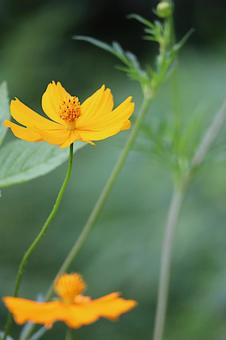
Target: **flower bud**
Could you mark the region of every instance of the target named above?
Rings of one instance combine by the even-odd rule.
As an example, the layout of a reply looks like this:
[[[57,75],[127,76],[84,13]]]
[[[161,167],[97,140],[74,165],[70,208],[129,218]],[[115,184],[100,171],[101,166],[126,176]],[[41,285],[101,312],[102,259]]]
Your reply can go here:
[[[165,18],[169,17],[172,13],[172,4],[167,1],[161,1],[157,6],[156,10],[156,14],[161,18]]]

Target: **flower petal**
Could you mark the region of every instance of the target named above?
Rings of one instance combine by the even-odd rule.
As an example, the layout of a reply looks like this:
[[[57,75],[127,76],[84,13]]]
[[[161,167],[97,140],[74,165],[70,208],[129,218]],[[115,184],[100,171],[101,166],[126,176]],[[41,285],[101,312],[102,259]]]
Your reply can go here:
[[[40,135],[32,130],[31,128],[26,128],[18,125],[8,120],[7,119],[4,123],[5,126],[10,128],[15,136],[21,139],[26,141],[33,142],[41,141],[42,139]]]
[[[38,128],[34,128],[34,131],[40,135],[43,141],[45,141],[49,143],[50,144],[55,144],[60,146],[66,142],[70,137],[71,136],[71,132],[70,130],[66,130],[64,127],[59,125],[59,128],[57,129],[49,129],[43,130]]]
[[[87,302],[80,303],[68,304],[57,301],[49,302],[37,302],[26,299],[10,297],[6,297],[2,300],[13,315],[15,320],[19,325],[28,322],[32,322],[38,324],[42,324],[47,327],[51,327],[54,322],[59,321],[63,322],[72,328],[78,328],[92,323],[96,321],[101,317],[104,317],[111,320],[115,320],[122,314],[130,310],[136,306],[136,301],[132,300],[126,300],[120,297],[118,293],[112,293],[110,294],[95,300],[84,300]]]
[[[20,101],[20,100],[16,98],[16,99],[11,101],[10,108],[11,114],[13,118],[21,124],[28,127],[36,126],[42,128],[49,128],[58,127],[59,125],[45,118],[38,114]]]
[[[67,312],[66,317],[63,321],[71,328],[78,328],[82,326],[87,325],[96,321],[100,318],[104,317],[108,319],[113,320],[117,319],[120,315],[130,310],[136,306],[136,302],[133,300],[126,300],[120,297],[118,293],[112,293],[110,294],[95,300],[91,300],[85,303],[71,305]]]
[[[80,123],[80,119],[79,118],[76,127],[80,135],[83,140],[101,140],[116,134],[120,131],[128,129],[130,125],[129,119],[132,114],[134,110],[134,104],[131,97],[128,97],[124,102],[120,104],[117,108],[110,112],[102,112],[102,116],[96,115],[95,121],[87,122],[87,125],[84,124],[83,127]]]
[[[105,85],[104,85],[92,95],[83,102],[81,106],[81,116],[78,120],[76,124],[82,127],[83,125],[86,126],[91,123],[95,121],[97,117],[102,115],[105,112],[111,112],[111,111],[113,107],[113,98],[110,89],[105,89]]]
[[[81,141],[82,141],[81,138],[76,130],[73,130],[72,132],[71,130],[67,138],[64,143],[61,143],[60,147],[63,148],[69,147],[70,145],[76,141],[80,140]]]
[[[59,117],[60,106],[64,100],[71,96],[70,95],[63,87],[60,82],[54,83],[56,82],[51,82],[47,87],[47,88],[42,97],[42,106],[43,110],[46,114],[49,117],[56,122],[60,123],[61,124],[66,125],[65,121]]]
[[[38,324],[42,324],[47,327],[51,327],[53,323],[59,320],[62,316],[62,308],[61,303],[57,301],[44,303],[45,302],[38,302],[26,299],[10,297],[4,297],[3,300],[5,304],[10,311],[13,315],[15,320],[18,324],[23,324],[27,322],[32,322]]]
[[[131,121],[129,120],[127,120],[123,125],[121,129],[121,131],[130,129],[131,125]]]

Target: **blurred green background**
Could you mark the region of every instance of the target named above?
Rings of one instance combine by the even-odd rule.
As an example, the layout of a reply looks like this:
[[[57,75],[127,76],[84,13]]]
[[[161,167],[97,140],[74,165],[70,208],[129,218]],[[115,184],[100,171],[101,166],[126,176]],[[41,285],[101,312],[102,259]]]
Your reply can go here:
[[[117,104],[130,94],[134,97],[138,113],[141,100],[140,88],[115,69],[116,60],[104,52],[82,42],[72,41],[72,34],[91,35],[107,41],[117,40],[127,49],[134,51],[146,65],[151,61],[156,50],[150,43],[140,40],[144,30],[138,23],[126,20],[126,15],[133,12],[153,18],[151,10],[157,2],[145,0],[104,1],[100,0],[57,1],[1,0],[0,9],[0,80],[7,80],[11,97],[16,96],[32,107],[40,110],[41,95],[50,80],[60,80],[69,91],[83,99],[104,83],[112,89]],[[139,138],[90,237],[71,269],[83,274],[88,284],[88,294],[96,297],[112,291],[121,291],[125,297],[137,299],[138,307],[115,323],[103,320],[74,332],[75,339],[121,340],[150,339],[152,333],[159,271],[160,251],[164,223],[172,189],[171,179],[163,163],[156,162],[148,139],[141,130]],[[225,145],[226,139],[222,133],[220,153],[200,173],[193,183],[186,198],[178,226],[174,254],[169,306],[165,340],[226,340],[226,182]],[[176,74],[163,88],[153,104],[147,124],[157,122],[165,116],[171,115],[176,105],[185,122],[190,117],[204,128],[225,98],[226,78],[226,37],[225,33],[226,1],[178,0],[176,4],[175,22],[177,35],[181,37],[191,27],[195,28],[195,32],[180,57]],[[96,147],[87,146],[76,155],[73,176],[60,210],[45,239],[32,257],[23,283],[21,295],[35,299],[39,293],[44,293],[62,261],[78,235],[108,176],[127,137],[126,131],[119,136],[97,143]],[[22,254],[36,234],[51,208],[67,167],[63,165],[52,173],[31,182],[2,190],[0,202],[0,296],[11,294],[18,264]],[[43,339],[64,339],[64,325],[58,324]],[[0,310],[0,328],[3,327],[6,311],[2,304]],[[14,334],[17,339],[18,328],[14,327]],[[7,139],[13,138],[9,133]]]

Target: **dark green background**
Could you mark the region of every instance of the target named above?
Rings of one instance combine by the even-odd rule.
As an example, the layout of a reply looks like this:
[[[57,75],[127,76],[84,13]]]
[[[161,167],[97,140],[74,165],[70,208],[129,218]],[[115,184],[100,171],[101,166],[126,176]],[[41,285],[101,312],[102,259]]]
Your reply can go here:
[[[117,104],[130,94],[135,98],[137,113],[142,99],[138,86],[113,68],[117,62],[103,51],[70,38],[75,34],[88,34],[107,41],[118,40],[126,48],[135,52],[146,65],[152,60],[156,48],[141,40],[142,28],[138,23],[126,20],[125,16],[132,12],[152,17],[151,9],[157,2],[141,1],[34,1],[1,0],[0,9],[0,79],[8,81],[11,98],[17,96],[32,107],[41,110],[40,103],[42,93],[50,80],[60,80],[69,91],[83,99],[104,83],[112,89]],[[122,340],[150,339],[152,333],[159,269],[160,249],[164,223],[172,189],[172,184],[164,163],[156,162],[148,140],[141,131],[139,138],[90,237],[71,269],[83,274],[88,284],[88,294],[96,297],[112,291],[121,291],[125,297],[136,299],[139,303],[137,308],[115,323],[103,320],[91,326],[75,331],[74,339]],[[185,200],[177,231],[174,254],[169,307],[165,340],[226,340],[226,192],[225,137],[221,134],[221,153],[213,152],[215,161],[207,163],[193,183]],[[175,102],[179,108],[186,126],[186,120],[190,117],[204,128],[221,104],[226,95],[226,64],[225,35],[226,1],[187,1],[177,0],[175,17],[177,36],[181,37],[190,27],[195,27],[195,32],[180,57],[178,65],[176,92],[172,82],[168,82],[157,97],[146,123],[155,123],[172,113]],[[33,256],[24,279],[21,295],[35,299],[39,293],[44,293],[62,261],[78,235],[102,188],[129,133],[125,132],[119,136],[97,143],[95,147],[87,146],[76,155],[72,179],[59,212],[46,237]],[[24,251],[35,236],[49,212],[65,173],[66,164],[50,174],[28,183],[2,190],[0,202],[0,294],[3,296],[12,292],[17,266]],[[64,339],[64,326],[58,324],[43,339]],[[3,328],[6,311],[1,304],[0,323]],[[187,142],[189,147],[195,137],[191,135]]]

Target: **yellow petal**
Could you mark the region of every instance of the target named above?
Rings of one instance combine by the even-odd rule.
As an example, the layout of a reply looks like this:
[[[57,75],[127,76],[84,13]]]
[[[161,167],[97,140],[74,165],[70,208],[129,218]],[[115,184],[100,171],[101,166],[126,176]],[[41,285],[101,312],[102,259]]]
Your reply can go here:
[[[90,300],[85,303],[70,305],[70,307],[65,315],[67,317],[63,320],[69,327],[74,328],[78,328],[92,323],[96,321],[102,317],[112,320],[114,320],[124,313],[130,310],[136,306],[136,302],[133,300],[126,300],[120,297],[118,293],[112,293],[110,294],[95,300]]]
[[[107,138],[116,134],[122,130],[129,129],[130,125],[129,119],[132,114],[134,110],[134,104],[131,97],[128,97],[124,102],[120,104],[117,108],[110,112],[102,112],[102,116],[96,115],[95,121],[85,123],[88,125],[80,125],[80,118],[79,118],[76,126],[78,131],[80,135],[83,140],[89,140],[93,141],[100,140]]]
[[[40,135],[32,130],[33,129],[29,128],[22,127],[10,121],[6,120],[4,123],[5,126],[10,128],[16,137],[26,141],[33,142],[41,141],[42,139]]]
[[[54,83],[56,82],[51,82],[47,87],[47,88],[42,97],[42,106],[43,110],[46,114],[49,117],[56,122],[60,123],[61,124],[66,125],[65,121],[64,120],[60,118],[59,114],[60,110],[60,106],[64,100],[71,96],[70,95],[63,87],[60,82]]]
[[[11,101],[10,108],[11,114],[13,118],[21,124],[28,127],[36,126],[44,129],[53,128],[57,128],[59,125],[45,118],[38,114],[20,101],[20,100],[16,99]]]
[[[26,299],[10,297],[6,297],[2,299],[11,313],[12,313],[15,320],[18,324],[23,324],[27,322],[31,322],[44,325],[47,327],[51,327],[53,323],[60,320],[64,311],[62,307],[62,303],[57,301],[51,302],[44,303],[46,302],[38,302]]]
[[[47,327],[51,327],[54,322],[59,321],[63,322],[72,328],[78,328],[92,323],[103,317],[111,320],[115,320],[122,314],[127,312],[136,306],[136,301],[132,300],[126,300],[120,297],[118,293],[112,293],[101,298],[94,300],[84,299],[85,302],[71,304],[58,301],[48,302],[36,302],[31,300],[11,297],[5,297],[3,300],[5,304],[14,317],[15,321],[19,324],[23,324],[27,322],[32,322],[38,324],[42,324]]]
[[[127,120],[123,125],[121,129],[121,131],[130,129],[131,125],[131,121],[129,120]]]
[[[104,317],[113,320],[117,318],[124,313],[134,308],[137,304],[138,303],[134,300],[128,300],[121,297],[119,293],[111,293],[109,294],[104,296],[98,299],[94,300],[91,304],[94,309],[98,312],[101,317]]]
[[[34,131],[38,133],[41,136],[42,140],[47,142],[50,144],[63,145],[69,138],[71,134],[71,131],[66,129],[62,126],[59,125],[59,127],[60,128],[51,130],[52,129],[46,130],[48,129],[44,130],[38,128],[34,128]]]
[[[68,138],[66,139],[64,143],[61,143],[60,147],[63,148],[69,147],[70,145],[76,141],[80,140],[81,141],[82,141],[77,131],[70,131]]]
[[[112,110],[113,106],[113,98],[110,89],[105,89],[104,85],[92,95],[83,102],[81,106],[81,116],[78,120],[76,124],[77,127],[78,123],[80,127],[85,126],[90,123],[95,122],[97,116],[101,116],[103,112],[109,112]]]

